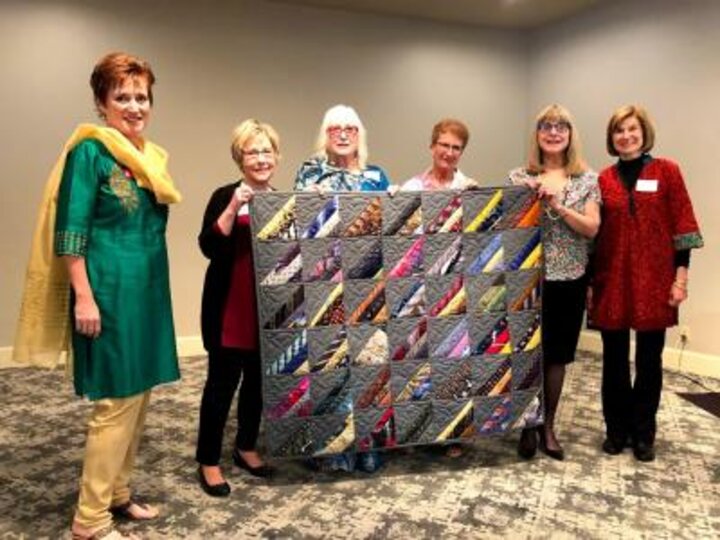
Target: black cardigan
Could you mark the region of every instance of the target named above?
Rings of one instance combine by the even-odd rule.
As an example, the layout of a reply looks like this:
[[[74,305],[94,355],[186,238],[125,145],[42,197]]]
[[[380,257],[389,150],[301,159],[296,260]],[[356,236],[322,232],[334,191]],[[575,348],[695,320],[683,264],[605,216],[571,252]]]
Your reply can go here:
[[[198,237],[199,246],[202,252],[210,261],[205,275],[202,298],[201,317],[201,327],[203,343],[206,350],[215,350],[221,347],[222,329],[222,320],[225,304],[229,291],[236,251],[238,248],[237,227],[233,228],[230,235],[224,236],[215,229],[217,220],[227,207],[234,193],[241,182],[237,181],[219,188],[212,195],[205,210],[201,230]],[[249,238],[247,248],[251,249]],[[244,244],[239,249],[246,248]]]

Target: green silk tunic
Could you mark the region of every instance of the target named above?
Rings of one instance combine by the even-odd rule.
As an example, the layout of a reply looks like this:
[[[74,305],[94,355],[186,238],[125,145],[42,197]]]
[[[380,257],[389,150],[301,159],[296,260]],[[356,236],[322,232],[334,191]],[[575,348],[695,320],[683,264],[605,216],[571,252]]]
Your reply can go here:
[[[100,312],[101,334],[95,339],[83,336],[73,330],[74,382],[76,393],[92,400],[127,397],[141,393],[159,384],[179,380],[179,375],[169,283],[169,274],[165,235],[168,212],[167,205],[158,204],[152,192],[138,187],[130,172],[114,159],[102,143],[88,138],[78,144],[68,155],[59,191],[55,229],[55,254],[84,257],[91,287]]]

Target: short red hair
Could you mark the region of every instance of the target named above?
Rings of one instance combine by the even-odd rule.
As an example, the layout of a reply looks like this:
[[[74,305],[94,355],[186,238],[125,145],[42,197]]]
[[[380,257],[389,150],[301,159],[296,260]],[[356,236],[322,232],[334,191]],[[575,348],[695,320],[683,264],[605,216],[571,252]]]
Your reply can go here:
[[[110,90],[122,83],[128,77],[145,79],[148,90],[148,95],[151,105],[153,101],[152,86],[155,82],[155,76],[148,62],[137,57],[123,52],[112,52],[101,58],[94,67],[90,80],[90,84],[97,104],[105,104]]]
[[[447,118],[436,123],[432,130],[431,139],[431,143],[432,145],[436,144],[441,134],[446,133],[450,133],[459,138],[462,142],[463,150],[466,146],[469,139],[469,130],[465,124],[457,119]]]

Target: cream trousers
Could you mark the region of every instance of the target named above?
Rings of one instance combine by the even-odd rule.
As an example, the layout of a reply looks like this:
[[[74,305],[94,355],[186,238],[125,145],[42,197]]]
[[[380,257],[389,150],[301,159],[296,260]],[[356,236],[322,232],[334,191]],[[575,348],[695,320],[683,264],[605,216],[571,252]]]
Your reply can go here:
[[[126,398],[109,398],[96,401],[90,415],[78,504],[74,522],[88,529],[95,530],[111,525],[112,519],[110,508],[123,504],[130,500],[129,482],[145,421],[146,412],[150,395],[149,391]]]

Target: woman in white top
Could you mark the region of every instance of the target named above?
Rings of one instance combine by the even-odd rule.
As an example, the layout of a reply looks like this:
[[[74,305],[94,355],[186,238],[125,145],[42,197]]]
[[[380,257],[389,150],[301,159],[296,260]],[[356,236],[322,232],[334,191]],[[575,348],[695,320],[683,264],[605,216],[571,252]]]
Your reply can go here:
[[[466,189],[478,186],[475,181],[467,177],[458,169],[458,165],[469,139],[469,130],[463,122],[453,119],[444,119],[435,124],[432,131],[430,149],[432,160],[432,164],[430,168],[408,180],[402,185],[401,189],[414,191],[425,190],[460,189]]]
[[[455,119],[445,118],[435,124],[432,131],[430,149],[432,160],[432,164],[430,168],[406,181],[400,189],[404,191],[429,191],[450,189],[457,190],[469,189],[478,187],[477,182],[463,174],[457,167],[469,139],[469,130],[463,122]],[[452,457],[458,457],[462,455],[462,447],[458,444],[452,444],[448,447],[447,456]]]

